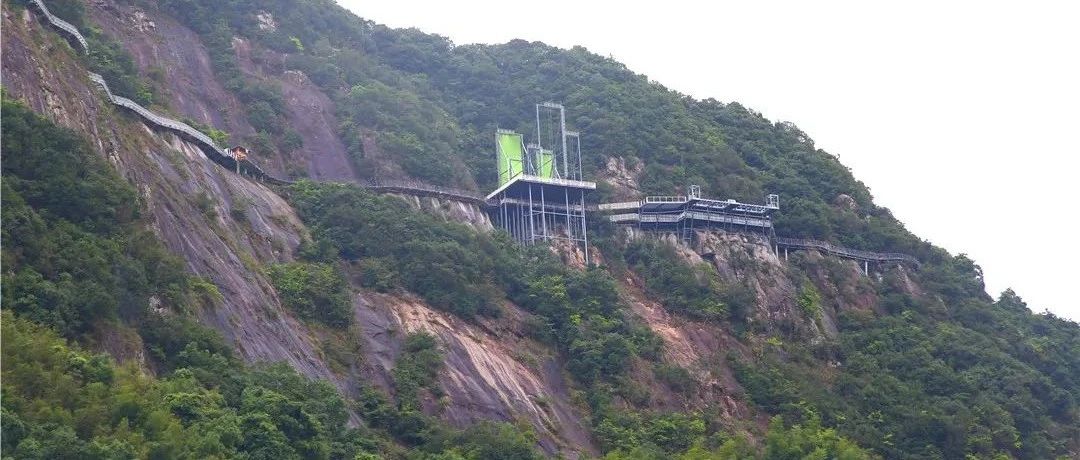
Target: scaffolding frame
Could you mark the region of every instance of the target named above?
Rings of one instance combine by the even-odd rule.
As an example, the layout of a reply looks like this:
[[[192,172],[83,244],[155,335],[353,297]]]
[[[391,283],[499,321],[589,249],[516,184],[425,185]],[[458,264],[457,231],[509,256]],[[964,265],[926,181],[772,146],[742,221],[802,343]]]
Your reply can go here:
[[[587,262],[588,260],[588,236],[586,218],[585,192],[596,187],[591,183],[571,184],[571,185],[551,183],[534,177],[521,176],[511,186],[492,195],[496,209],[495,214],[496,225],[508,233],[513,240],[526,246],[558,240],[563,240],[582,245]]]
[[[541,102],[536,105],[536,118],[537,140],[536,145],[540,148],[552,151],[555,156],[555,177],[567,179],[582,180],[582,170],[580,146],[580,133],[566,130],[566,122],[565,107],[561,104],[553,102]],[[561,157],[561,169],[558,162]]]
[[[506,231],[513,240],[522,245],[533,245],[560,240],[582,245],[587,264],[589,256],[585,193],[596,188],[596,183],[584,181],[581,165],[580,133],[566,130],[565,106],[551,102],[536,103],[536,141],[525,145],[523,173],[514,177],[486,197],[493,207],[492,216],[497,228]],[[551,164],[549,173],[547,165],[546,152],[550,152]]]
[[[740,203],[734,200],[718,200],[702,198],[700,186],[689,185],[686,196],[648,196],[641,200],[636,208],[636,223],[638,230],[673,234],[688,245],[694,241],[697,230],[717,229],[729,232],[740,232],[761,235],[771,241],[775,240],[775,233],[771,220],[771,213],[779,209],[779,196],[772,194],[767,196],[765,205]],[[621,214],[612,217],[613,221],[624,222],[626,217],[633,217],[634,215]],[[623,203],[614,203],[621,208]]]
[[[581,154],[580,133],[576,131],[565,131],[565,137],[568,142],[569,149],[568,153],[571,159],[570,169],[567,174],[568,178],[575,180],[583,180],[582,161]]]

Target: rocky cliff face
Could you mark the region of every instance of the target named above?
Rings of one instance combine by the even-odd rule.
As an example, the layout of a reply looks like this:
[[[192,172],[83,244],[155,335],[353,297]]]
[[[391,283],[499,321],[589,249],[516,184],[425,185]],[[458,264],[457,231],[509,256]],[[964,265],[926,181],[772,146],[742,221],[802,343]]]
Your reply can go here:
[[[439,376],[445,399],[426,401],[428,411],[460,425],[483,419],[523,421],[534,427],[546,451],[571,456],[594,452],[580,404],[575,404],[560,358],[549,348],[527,338],[528,314],[507,303],[503,318],[469,323],[430,308],[412,296],[377,294],[354,287],[354,303],[362,365],[334,367],[323,354],[324,333],[293,318],[282,306],[264,272],[267,265],[290,260],[308,232],[278,191],[233,174],[208,160],[196,147],[172,135],[158,133],[106,102],[90,83],[72,51],[55,34],[41,27],[29,11],[16,14],[4,9],[3,78],[5,91],[54,121],[84,133],[127,179],[140,188],[158,234],[171,251],[182,256],[191,272],[216,284],[224,299],[214,308],[199,313],[200,320],[221,332],[247,361],[284,361],[311,378],[331,380],[346,396],[355,395],[357,381],[370,381],[391,390],[390,372],[406,332],[425,331],[437,337],[445,354],[446,371]],[[739,339],[724,325],[691,320],[671,313],[645,292],[642,281],[632,272],[623,279],[623,291],[634,313],[665,341],[664,361],[691,370],[698,387],[689,395],[675,395],[655,379],[645,363],[636,363],[634,372],[653,395],[649,405],[668,410],[716,408],[724,420],[765,422],[749,405],[725,358],[748,355],[753,342],[779,333],[816,340],[837,335],[836,316],[840,310],[875,310],[874,281],[851,262],[822,262],[817,254],[801,254],[785,262],[760,237],[699,231],[693,246],[670,239],[687,263],[712,265],[724,281],[747,283],[756,299],[749,320],[756,333]],[[169,18],[103,0],[88,3],[91,18],[109,35],[121,41],[146,75],[160,74],[166,107],[176,115],[218,127],[239,138],[254,133],[240,102],[216,79],[209,58],[197,35]],[[259,159],[277,174],[292,172],[322,180],[350,181],[358,177],[337,133],[333,107],[329,99],[300,72],[277,72],[270,66],[255,64],[253,45],[238,39],[233,44],[246,76],[278,83],[283,90],[290,124],[303,136],[304,147],[293,155]],[[473,205],[427,197],[400,196],[417,208],[488,232],[493,227],[485,212]],[[637,196],[640,167],[630,169],[622,159],[612,159],[605,174],[620,198]],[[813,286],[823,298],[820,316],[809,315],[796,304],[803,281]],[[584,254],[574,246],[555,247],[568,266],[584,266]],[[605,256],[593,247],[590,258],[603,262]],[[628,230],[631,238],[656,238]]]
[[[422,331],[437,337],[445,354],[445,371],[441,374],[439,383],[446,396],[441,400],[425,402],[426,409],[462,426],[481,420],[522,420],[530,422],[540,437],[542,448],[551,453],[559,452],[572,456],[581,451],[592,452],[588,431],[582,426],[582,413],[570,402],[570,392],[561,370],[561,364],[548,348],[527,338],[525,332],[527,314],[513,305],[505,305],[505,315],[497,320],[484,320],[478,323],[469,323],[447,313],[431,309],[420,301],[409,297],[361,292],[355,302],[356,315],[364,337],[365,360],[369,363],[372,380],[390,390],[390,372],[406,333]]]
[[[236,175],[207,159],[195,146],[171,134],[159,133],[107,102],[89,82],[73,51],[25,10],[16,16],[4,9],[3,82],[8,94],[62,125],[84,133],[127,179],[139,186],[157,232],[170,250],[183,257],[192,273],[212,281],[222,294],[222,301],[212,309],[198,313],[201,321],[221,332],[247,361],[284,361],[309,377],[332,381],[346,396],[355,395],[357,381],[371,380],[389,389],[390,371],[405,333],[424,329],[439,338],[446,357],[447,370],[440,382],[447,400],[428,402],[429,409],[460,425],[482,419],[523,420],[534,426],[546,451],[571,454],[593,449],[554,355],[546,348],[525,338],[521,331],[524,313],[508,305],[513,314],[496,322],[466,324],[451,315],[430,309],[414,298],[374,294],[357,289],[355,303],[364,354],[362,367],[341,369],[323,356],[322,334],[294,318],[283,308],[264,273],[267,265],[290,260],[307,231],[293,210],[275,190]],[[244,132],[250,128],[242,118],[233,116],[237,103],[215,82],[196,36],[166,18],[153,18],[153,25],[132,29],[130,21],[148,17],[116,7],[108,1],[91,4],[97,18],[119,31],[135,35],[126,40],[143,68],[166,65],[171,76],[168,105],[191,118]],[[487,231],[493,228],[486,214],[474,205],[427,197],[401,196],[417,208]],[[301,92],[314,90],[302,75],[284,75],[307,102],[290,103],[290,113],[301,119],[312,106]],[[331,168],[338,176],[319,171],[336,157],[319,153],[308,156],[311,177],[350,179],[337,168]],[[311,132],[339,145],[330,120],[314,118]],[[329,103],[320,92],[313,99]]]
[[[186,117],[229,133],[233,142],[240,143],[256,132],[247,118],[244,105],[216,78],[210,57],[197,34],[176,21],[157,12],[106,0],[88,3],[87,8],[93,21],[101,27],[107,35],[121,42],[144,75],[162,76],[154,79],[165,91],[165,101],[174,114],[181,118]],[[258,151],[256,161],[276,176],[304,176],[317,180],[352,181],[357,177],[344,145],[336,133],[337,123],[333,103],[303,73],[274,71],[271,66],[257,65],[252,55],[259,54],[262,62],[281,62],[285,56],[255,49],[246,41],[238,38],[232,42],[245,77],[277,85],[282,89],[289,126],[303,138],[303,148],[276,156]]]
[[[331,372],[319,352],[317,339],[311,331],[286,313],[261,268],[273,263],[290,260],[294,249],[305,236],[306,231],[290,206],[273,189],[233,174],[207,159],[197,147],[174,136],[154,131],[129,114],[109,104],[91,83],[71,50],[56,35],[42,28],[28,10],[16,17],[4,9],[3,78],[5,90],[12,98],[24,100],[27,105],[58,123],[84,133],[127,179],[139,188],[157,234],[171,251],[183,257],[191,273],[208,279],[217,286],[224,299],[211,310],[197,312],[203,321],[219,330],[247,361],[285,361],[308,376],[330,380],[345,392],[351,391],[350,380]]]
[[[419,196],[399,194],[393,195],[407,202],[414,208],[441,217],[446,220],[462,223],[478,231],[487,232],[494,229],[491,219],[485,210],[474,204],[454,200],[425,196]]]

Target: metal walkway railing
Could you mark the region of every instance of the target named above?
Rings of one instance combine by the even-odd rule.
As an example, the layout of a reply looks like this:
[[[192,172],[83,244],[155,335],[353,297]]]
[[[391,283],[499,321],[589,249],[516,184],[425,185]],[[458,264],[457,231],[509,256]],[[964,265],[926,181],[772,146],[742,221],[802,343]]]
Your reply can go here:
[[[113,94],[102,76],[89,71],[89,78],[100,86],[105,92],[109,100],[116,105],[123,107],[135,113],[149,123],[158,127],[175,132],[182,137],[194,142],[209,159],[227,168],[273,184],[288,184],[292,182],[271,176],[249,160],[240,160],[237,168],[237,159],[226,150],[220,147],[207,135],[185,123],[159,115],[143,107],[131,99]]]
[[[80,48],[85,55],[89,52],[88,43],[75,26],[67,22],[52,14],[42,0],[31,0],[29,5],[37,8],[45,17],[50,24],[65,33],[65,37],[70,41],[74,40],[73,47],[76,43]]]
[[[468,191],[424,183],[419,181],[401,180],[370,180],[358,182],[360,186],[378,193],[401,193],[419,196],[429,196],[452,199],[458,201],[465,202],[483,207],[491,204],[479,194]]]
[[[777,237],[775,242],[779,248],[802,250],[810,249],[820,251],[837,256],[861,261],[880,262],[904,262],[919,266],[919,261],[910,255],[899,253],[880,253],[853,249],[835,245],[827,242],[815,240]]]
[[[90,80],[98,84],[105,92],[110,102],[133,112],[151,124],[164,129],[172,131],[189,140],[195,142],[210,159],[231,170],[236,170],[269,183],[284,185],[294,183],[294,181],[274,177],[249,160],[241,160],[237,169],[237,159],[226,150],[218,146],[209,136],[185,123],[154,113],[130,99],[113,94],[102,76],[92,72],[88,72]],[[407,180],[378,180],[359,183],[360,186],[378,193],[401,193],[422,196],[431,196],[447,198],[482,206],[490,205],[481,195],[472,192]],[[39,10],[46,19],[52,25],[71,42],[77,45],[85,55],[89,52],[87,42],[75,26],[53,15],[41,0],[30,0],[30,4]]]
[[[628,213],[610,215],[609,220],[615,223],[632,223],[655,224],[678,223],[688,219],[698,221],[767,228],[772,228],[771,220],[765,219],[734,215],[709,213],[692,211],[684,211],[677,214],[650,214]]]
[[[276,178],[266,173],[260,167],[248,160],[241,160],[237,166],[237,159],[226,150],[218,146],[209,136],[185,123],[159,115],[143,107],[131,99],[113,94],[102,76],[92,72],[88,72],[89,79],[98,84],[105,92],[110,102],[133,112],[153,125],[172,131],[196,143],[207,157],[213,161],[232,170],[247,174],[258,179],[275,184],[288,184],[292,181]],[[30,0],[29,5],[35,7],[46,19],[54,27],[84,54],[89,54],[87,41],[75,26],[53,15],[42,0]]]

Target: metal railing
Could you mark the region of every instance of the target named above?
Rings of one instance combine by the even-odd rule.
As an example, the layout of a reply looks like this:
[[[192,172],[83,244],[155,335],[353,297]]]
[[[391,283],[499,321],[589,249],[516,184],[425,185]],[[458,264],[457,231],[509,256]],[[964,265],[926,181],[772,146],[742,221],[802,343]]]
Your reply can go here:
[[[88,71],[88,78],[102,88],[110,102],[133,112],[154,126],[169,130],[197,143],[203,153],[213,161],[231,170],[236,170],[263,181],[285,186],[295,181],[274,177],[249,160],[238,160],[225,149],[219,147],[211,137],[187,124],[155,113],[128,98],[114,94],[102,76]],[[401,193],[422,196],[432,196],[448,198],[487,207],[490,203],[477,193],[419,182],[406,180],[373,180],[359,183],[360,186],[379,193]],[[84,54],[89,54],[88,43],[75,26],[53,15],[42,0],[30,0],[29,4],[39,10],[49,23],[74,43],[78,44]]]
[[[631,202],[624,202],[606,203],[602,203],[596,206],[596,211],[610,211],[633,210],[640,208],[642,202],[638,201],[633,201]]]
[[[686,211],[674,214],[649,214],[629,213],[609,215],[609,220],[615,223],[632,223],[637,222],[648,224],[678,223],[687,219],[698,221],[767,228],[772,226],[770,220],[743,216],[707,213],[690,211]]]
[[[42,0],[31,0],[29,5],[37,8],[46,18],[49,23],[61,31],[66,33],[66,37],[70,40],[74,40],[81,48],[81,50],[85,55],[89,52],[87,40],[81,34],[75,26],[67,22],[52,14]]]
[[[792,249],[808,249],[817,250],[837,256],[863,261],[886,262],[892,261],[909,263],[917,266],[920,262],[914,257],[906,254],[898,253],[880,253],[843,247],[822,241],[806,239],[789,238],[777,237],[776,242],[778,247]]]
[[[686,203],[689,199],[685,196],[646,196],[642,203]]]
[[[174,132],[196,143],[207,157],[213,161],[225,167],[251,176],[269,183],[283,185],[293,183],[291,181],[274,177],[268,174],[255,164],[248,160],[238,160],[225,149],[218,146],[209,136],[185,123],[157,114],[143,107],[134,101],[125,97],[115,95],[110,89],[102,76],[92,72],[88,72],[89,79],[98,84],[105,92],[109,100],[114,104],[125,108],[133,112],[151,124]]]
[[[476,193],[464,190],[430,184],[413,180],[398,180],[374,179],[359,182],[360,186],[375,192],[386,193],[402,193],[419,196],[430,196],[448,198],[481,206],[488,206],[488,201],[482,196]]]
[[[92,72],[88,72],[89,79],[98,84],[105,92],[110,102],[130,110],[152,124],[175,132],[199,144],[201,150],[212,160],[230,169],[234,169],[270,183],[281,184],[288,184],[292,181],[276,178],[266,173],[258,166],[247,160],[240,160],[237,169],[237,160],[226,150],[221,148],[206,134],[182,122],[159,115],[147,109],[130,99],[113,93],[102,76]],[[73,44],[77,44],[83,54],[89,54],[88,43],[76,27],[52,14],[42,0],[30,0],[29,5],[35,8],[46,18],[47,22],[53,26]]]

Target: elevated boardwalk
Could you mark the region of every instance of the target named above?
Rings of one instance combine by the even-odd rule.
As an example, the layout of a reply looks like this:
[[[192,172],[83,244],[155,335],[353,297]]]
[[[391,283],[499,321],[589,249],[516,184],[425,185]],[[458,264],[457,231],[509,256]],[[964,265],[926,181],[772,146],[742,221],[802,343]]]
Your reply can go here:
[[[720,229],[731,231],[747,231],[772,236],[771,214],[779,209],[777,195],[771,195],[767,198],[768,204],[762,205],[741,203],[734,200],[720,200],[701,198],[699,187],[691,186],[689,196],[648,196],[638,201],[604,203],[596,206],[596,211],[608,214],[608,219],[613,223],[625,225],[635,225],[645,230],[677,233],[684,241],[692,240],[695,230]]]
[[[28,5],[33,7],[39,11],[46,19],[48,23],[59,31],[63,37],[69,41],[72,45],[84,54],[88,54],[89,50],[88,43],[75,26],[67,22],[52,14],[42,0],[31,0]]]
[[[790,250],[816,250],[828,254],[844,258],[865,262],[893,262],[908,263],[915,266],[919,266],[919,261],[910,255],[899,253],[881,253],[859,250],[836,245],[827,242],[815,240],[778,237],[775,242],[778,249]]]
[[[290,185],[293,181],[272,176],[248,159],[240,160],[238,169],[237,160],[227,150],[217,145],[209,136],[187,124],[158,114],[125,97],[113,93],[102,76],[88,71],[88,78],[101,87],[110,102],[135,114],[154,127],[174,132],[181,137],[196,144],[208,158],[232,171],[238,171],[247,176],[275,185]],[[398,180],[379,180],[359,183],[360,186],[378,193],[396,193],[452,199],[483,207],[487,207],[491,205],[484,197],[476,193],[428,184],[416,181]],[[38,11],[42,17],[76,49],[84,54],[89,54],[88,43],[75,26],[52,14],[41,0],[30,0],[29,5]]]
[[[427,196],[463,202],[485,208],[494,204],[477,193],[415,181],[403,180],[373,180],[359,182],[360,186],[377,193],[389,193],[406,194],[416,196]]]
[[[775,246],[778,256],[782,250],[786,260],[789,250],[816,250],[829,255],[862,262],[865,273],[869,271],[869,263],[885,263],[889,262],[904,263],[919,267],[919,261],[908,254],[894,253],[880,253],[849,248],[817,240],[776,237],[772,232],[771,214],[779,209],[778,198],[774,195],[769,196],[767,205],[742,204],[733,200],[720,201],[700,198],[698,189],[692,187],[691,196],[650,196],[642,200],[599,204],[595,210],[607,214],[611,222],[623,225],[635,225],[647,230],[679,233],[687,242],[697,230],[717,229],[743,231],[766,232]]]
[[[279,184],[286,184],[291,182],[271,176],[249,160],[242,160],[237,166],[237,160],[223,148],[219,147],[209,136],[182,122],[159,115],[147,109],[130,99],[113,93],[102,76],[92,72],[88,72],[89,79],[99,85],[104,91],[109,101],[134,113],[153,126],[171,131],[197,144],[206,156],[215,162],[230,169],[270,183]],[[42,0],[30,0],[29,5],[35,9],[75,48],[85,54],[89,53],[88,43],[75,26],[52,14]]]
[[[142,118],[148,123],[162,129],[174,132],[179,136],[195,143],[209,159],[229,169],[275,185],[287,185],[293,181],[276,178],[268,174],[255,164],[246,159],[238,161],[225,149],[220,147],[207,135],[182,122],[159,115],[147,109],[130,99],[113,94],[101,75],[90,72],[88,77],[100,86],[105,92],[109,100],[114,104],[129,110]]]
[[[763,228],[771,228],[771,222],[767,219],[733,215],[708,213],[695,211],[686,211],[674,214],[648,214],[630,213],[616,214],[609,216],[609,220],[618,224],[677,224],[684,221],[691,220],[706,223]]]

